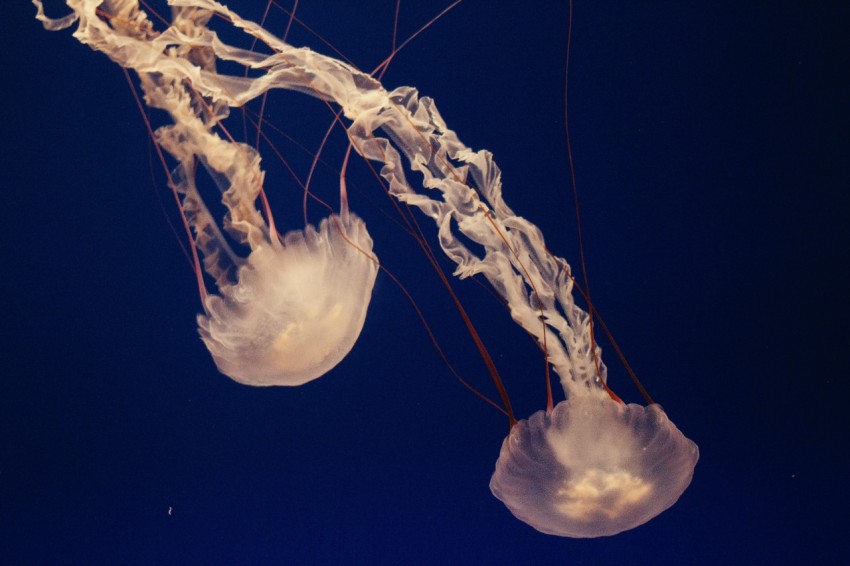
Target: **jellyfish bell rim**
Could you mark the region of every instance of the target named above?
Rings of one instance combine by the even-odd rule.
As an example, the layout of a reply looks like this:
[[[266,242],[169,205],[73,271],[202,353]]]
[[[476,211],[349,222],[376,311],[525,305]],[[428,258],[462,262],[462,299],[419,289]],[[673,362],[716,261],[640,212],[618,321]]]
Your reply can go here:
[[[515,517],[544,534],[576,538],[611,536],[644,524],[674,505],[691,483],[699,452],[697,445],[683,435],[658,404],[646,406],[619,403],[606,396],[590,394],[572,397],[558,404],[549,412],[542,410],[517,423],[503,442],[490,485],[492,494],[505,504]]]

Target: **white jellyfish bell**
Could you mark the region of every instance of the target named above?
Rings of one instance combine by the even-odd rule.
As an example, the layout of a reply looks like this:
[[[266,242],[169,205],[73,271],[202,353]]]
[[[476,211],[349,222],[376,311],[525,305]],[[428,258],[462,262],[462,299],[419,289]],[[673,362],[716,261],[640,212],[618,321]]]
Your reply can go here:
[[[372,242],[362,220],[350,213],[345,219],[334,215],[322,221],[317,228],[308,225],[304,230],[287,233],[279,244],[256,247],[238,270],[238,283],[220,287],[220,295],[210,295],[205,302],[206,314],[198,316],[200,334],[221,372],[237,381],[250,385],[299,385],[323,375],[338,364],[352,348],[362,329],[377,271],[377,262],[369,252]]]
[[[674,504],[691,482],[698,455],[698,447],[683,435],[656,403],[647,407],[615,401],[607,395],[590,394],[571,398],[558,404],[551,412],[541,410],[514,425],[503,444],[490,485],[492,493],[505,504],[516,517],[544,533],[577,538],[607,536],[631,529],[648,521]]]

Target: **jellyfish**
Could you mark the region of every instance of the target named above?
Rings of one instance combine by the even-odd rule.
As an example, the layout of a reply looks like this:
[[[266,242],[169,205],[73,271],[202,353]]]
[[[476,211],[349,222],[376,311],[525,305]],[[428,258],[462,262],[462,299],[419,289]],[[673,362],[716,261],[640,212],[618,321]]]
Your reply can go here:
[[[221,138],[212,128],[227,116],[229,106],[215,98],[204,100],[178,72],[166,71],[171,65],[191,74],[215,73],[215,60],[210,50],[193,45],[194,38],[203,38],[207,32],[203,26],[212,12],[200,13],[190,8],[175,10],[171,29],[157,37],[150,22],[135,2],[116,1],[100,6],[101,2],[69,2],[76,12],[69,17],[53,20],[44,16],[41,3],[36,1],[38,16],[49,29],[62,29],[79,19],[78,37],[113,57],[120,65],[137,69],[148,106],[167,111],[174,124],[160,127],[154,134],[157,144],[179,162],[169,177],[195,248],[202,253],[204,270],[217,283],[218,295],[206,291],[197,255],[195,264],[204,313],[197,316],[199,333],[221,372],[236,381],[251,386],[299,385],[324,375],[349,353],[362,330],[379,262],[372,251],[373,242],[363,221],[349,210],[343,195],[340,214],[331,214],[317,225],[279,235],[268,207],[264,218],[256,206],[257,199],[265,200],[260,156],[252,147]],[[227,211],[221,222],[215,221],[197,187],[197,170],[200,163],[221,191],[221,200]],[[246,257],[239,256],[224,234],[251,250]],[[99,17],[106,12],[113,18],[111,27]]]
[[[145,88],[148,104],[169,110],[176,122],[172,128],[159,131],[158,142],[181,163],[176,183],[210,275],[221,280],[236,267],[239,284],[218,284],[222,295],[205,301],[207,313],[198,319],[202,334],[220,367],[229,370],[232,351],[248,352],[233,365],[256,364],[261,369],[245,381],[264,381],[267,369],[288,358],[280,353],[278,341],[299,346],[320,337],[297,326],[306,320],[325,330],[335,327],[336,297],[316,300],[319,308],[305,313],[291,303],[315,299],[293,292],[297,285],[331,269],[313,258],[309,240],[316,234],[330,241],[333,230],[353,251],[331,244],[329,256],[347,253],[367,271],[376,265],[365,229],[349,217],[324,223],[319,230],[277,239],[254,205],[262,182],[258,156],[251,149],[218,139],[209,131],[217,113],[245,104],[273,88],[297,91],[340,107],[351,146],[365,159],[378,164],[388,194],[434,221],[441,249],[454,264],[457,278],[483,277],[505,302],[512,319],[537,341],[558,378],[566,399],[555,405],[550,394],[547,408],[517,422],[510,413],[511,429],[503,443],[490,484],[491,491],[518,518],[543,533],[572,537],[608,536],[639,526],[673,505],[691,482],[698,455],[697,445],[683,435],[658,404],[625,404],[610,390],[600,348],[593,338],[592,317],[573,300],[575,285],[568,262],[548,251],[542,232],[528,220],[515,214],[503,197],[500,171],[489,151],[468,148],[442,118],[433,100],[404,85],[388,91],[376,78],[344,62],[303,47],[294,47],[214,0],[169,0],[175,15],[173,24],[161,33],[153,31],[135,0],[110,0],[107,18],[97,15],[101,0],[67,0],[75,14],[55,21],[43,15],[40,0],[33,0],[45,25],[54,29],[80,21],[74,37],[156,84]],[[224,228],[252,248],[246,264],[233,257],[191,184],[197,159],[221,185],[230,216]],[[271,49],[271,55],[230,46],[205,24],[214,13]],[[266,325],[269,312],[295,312],[295,317],[262,332],[261,354],[254,357],[253,329]],[[239,75],[217,73],[210,58],[240,65],[252,72]],[[362,325],[365,308],[340,315]],[[282,251],[293,247],[311,250],[289,260]],[[374,275],[364,274],[369,292],[356,291],[368,300]],[[246,311],[261,310],[262,323]],[[335,290],[319,287],[318,294]],[[418,178],[416,189],[408,177]]]
[[[219,295],[202,292],[205,313],[198,316],[199,333],[220,371],[240,383],[257,386],[299,385],[324,375],[349,353],[361,332],[377,274],[378,260],[372,252],[372,240],[363,221],[348,210],[346,198],[342,196],[341,213],[328,216],[318,224],[277,236],[271,211],[266,207],[267,223],[254,204],[260,195],[263,177],[258,153],[248,145],[227,141],[210,131],[211,124],[222,119],[228,108],[219,104],[214,120],[203,120],[197,115],[212,111],[207,105],[191,105],[192,93],[174,79],[142,73],[141,83],[149,105],[168,110],[175,124],[161,127],[155,133],[156,142],[180,162],[170,179],[177,192],[183,195],[182,209],[198,249],[203,253],[205,271],[216,280]],[[227,210],[223,226],[229,235],[252,250],[245,259],[236,255],[197,190],[194,173],[199,161],[221,190],[221,199]]]

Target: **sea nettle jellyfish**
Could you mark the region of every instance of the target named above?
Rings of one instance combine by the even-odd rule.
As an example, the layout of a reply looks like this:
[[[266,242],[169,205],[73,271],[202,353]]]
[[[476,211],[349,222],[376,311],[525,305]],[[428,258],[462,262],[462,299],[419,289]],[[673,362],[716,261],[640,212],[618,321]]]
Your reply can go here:
[[[67,3],[75,13],[56,21],[45,17],[38,1],[38,16],[48,29],[61,29],[80,19],[75,37],[110,56],[123,67],[137,70],[148,106],[167,111],[174,122],[155,131],[156,143],[179,162],[169,179],[180,200],[187,228],[193,232],[193,252],[200,250],[205,271],[215,280],[220,294],[207,294],[196,256],[198,280],[205,313],[198,316],[199,332],[220,371],[238,382],[254,386],[299,385],[323,375],[339,363],[352,348],[362,330],[379,264],[372,251],[372,240],[362,220],[350,212],[343,194],[340,215],[331,215],[316,226],[278,235],[269,207],[265,207],[267,222],[255,205],[259,197],[265,203],[260,157],[252,147],[223,139],[212,129],[228,115],[228,101],[222,97],[202,95],[187,75],[227,82],[227,77],[215,76],[215,54],[198,43],[212,39],[204,26],[213,12],[187,7],[175,10],[172,27],[162,34],[154,33],[152,24],[136,2],[119,1]],[[196,172],[200,163],[221,190],[221,200],[228,211],[220,223],[214,219],[196,187]],[[234,251],[222,231],[251,251],[244,259]]]
[[[638,526],[670,507],[689,485],[698,456],[697,446],[680,432],[656,403],[645,407],[621,402],[606,386],[607,373],[592,335],[591,317],[575,303],[570,265],[549,252],[540,229],[511,210],[502,197],[501,174],[489,152],[470,150],[444,122],[433,101],[407,86],[388,91],[374,77],[334,58],[289,44],[213,0],[168,0],[173,9],[171,26],[158,33],[135,0],[66,0],[73,13],[59,20],[45,17],[39,0],[33,0],[45,28],[58,29],[78,23],[74,37],[141,76],[148,105],[169,111],[175,124],[158,131],[156,141],[181,163],[174,181],[208,273],[219,281],[220,297],[208,296],[198,326],[220,369],[238,380],[255,384],[300,383],[327,371],[349,350],[361,328],[377,265],[364,225],[345,208],[318,227],[280,238],[255,207],[262,181],[258,155],[250,148],[219,138],[211,129],[229,107],[239,107],[273,89],[294,90],[339,106],[347,122],[348,139],[362,157],[381,164],[380,172],[391,195],[434,220],[443,252],[455,263],[457,277],[483,276],[505,301],[514,320],[536,339],[559,377],[567,400],[514,423],[504,443],[489,487],[517,518],[545,533],[574,537],[607,536]],[[232,254],[192,183],[197,162],[207,168],[223,189],[222,199],[229,212],[223,228],[253,250],[245,261]],[[206,25],[214,13],[270,48],[271,55],[230,46]],[[227,75],[216,71],[216,59],[251,71]],[[292,362],[291,355],[302,347],[310,351],[309,361]],[[422,189],[415,189],[407,179],[408,170],[421,178]]]

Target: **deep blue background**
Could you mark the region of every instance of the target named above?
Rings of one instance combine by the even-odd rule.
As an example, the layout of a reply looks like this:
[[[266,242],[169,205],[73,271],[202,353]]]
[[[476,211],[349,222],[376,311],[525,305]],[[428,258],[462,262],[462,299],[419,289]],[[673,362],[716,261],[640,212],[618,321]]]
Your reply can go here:
[[[196,333],[194,318],[200,307],[191,272],[167,221],[177,217],[126,82],[117,67],[64,33],[43,32],[26,1],[5,6],[1,52],[3,78],[0,236],[0,563],[427,563],[527,563],[546,560],[580,563],[841,563],[847,554],[847,443],[845,405],[847,366],[848,147],[847,128],[848,11],[845,2],[745,2],[583,1],[576,4],[570,82],[570,119],[593,299],[649,390],[702,452],[693,482],[678,504],[646,525],[609,539],[571,540],[542,535],[514,519],[486,487],[508,423],[502,416],[467,392],[448,374],[401,291],[380,274],[363,334],[349,357],[327,376],[298,389],[245,388],[219,375]],[[503,171],[507,203],[542,228],[550,249],[575,263],[577,251],[565,148],[563,106],[567,8],[562,1],[503,3],[466,0],[400,53],[383,82],[390,87],[409,83],[435,99],[447,122],[470,147],[491,149]],[[367,219],[381,260],[411,290],[459,373],[492,394],[485,370],[446,294],[410,239],[387,218],[391,208],[361,164],[351,166],[352,208]],[[540,354],[491,295],[472,281],[456,285],[506,381],[520,417],[544,405]],[[370,69],[389,52],[394,2],[301,1],[299,16],[362,68]],[[273,99],[269,120],[313,149],[328,123],[328,110],[300,95]],[[299,193],[265,148],[269,194],[285,228],[300,228]],[[406,37],[442,8],[443,2],[402,3],[400,37]],[[611,385],[629,400],[639,400],[607,346]],[[329,199],[336,189],[334,171],[323,169],[312,187]],[[256,20],[265,3],[244,0],[230,5]],[[336,168],[341,155],[332,148],[325,157]],[[293,42],[317,44],[298,29]],[[280,141],[281,150],[295,158],[299,150]]]

